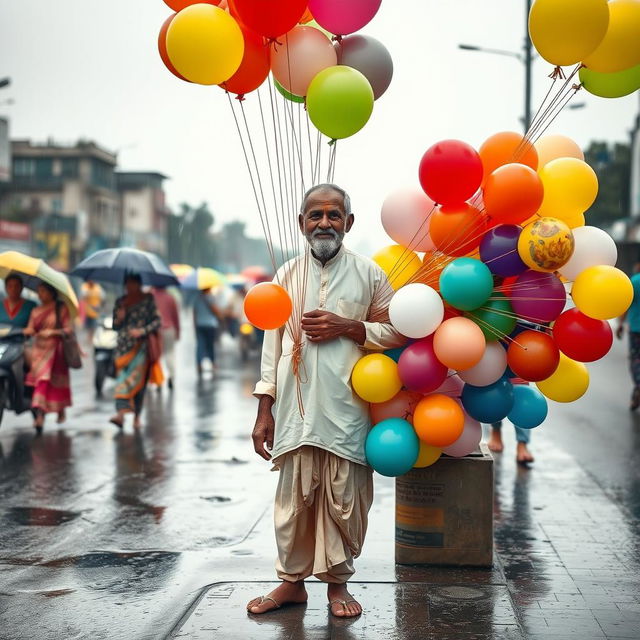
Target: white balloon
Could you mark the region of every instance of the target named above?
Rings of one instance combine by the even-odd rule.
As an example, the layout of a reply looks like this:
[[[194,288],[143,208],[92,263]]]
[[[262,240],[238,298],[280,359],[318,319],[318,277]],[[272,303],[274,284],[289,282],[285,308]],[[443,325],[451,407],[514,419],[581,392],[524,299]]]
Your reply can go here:
[[[571,258],[559,271],[567,280],[574,281],[579,274],[587,268],[599,265],[615,266],[617,259],[617,250],[614,240],[604,231],[594,226],[583,226],[572,230],[575,243],[574,251]]]
[[[404,188],[392,192],[383,202],[381,213],[382,224],[387,234],[397,243],[412,250],[423,252],[435,249],[429,233],[430,217],[436,204],[419,188]]]
[[[389,315],[392,324],[400,333],[410,338],[423,338],[433,333],[442,322],[444,315],[444,305],[441,297],[434,289],[425,284],[419,283],[412,283],[401,288],[394,294],[389,307]]]
[[[457,457],[463,457],[473,452],[477,449],[482,437],[482,428],[480,423],[465,412],[465,420],[462,434],[454,443],[442,449],[442,452],[450,456]]]
[[[458,373],[459,377],[467,383],[476,386],[487,386],[494,383],[501,378],[507,367],[507,354],[505,349],[497,342],[488,342],[482,358],[478,364],[471,368]]]

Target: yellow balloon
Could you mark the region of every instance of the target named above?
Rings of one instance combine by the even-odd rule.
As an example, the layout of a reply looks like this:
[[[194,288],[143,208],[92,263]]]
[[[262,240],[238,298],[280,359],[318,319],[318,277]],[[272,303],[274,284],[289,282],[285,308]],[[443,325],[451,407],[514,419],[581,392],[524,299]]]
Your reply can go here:
[[[538,169],[540,169],[553,160],[560,158],[574,157],[580,160],[584,160],[584,155],[579,145],[569,138],[559,134],[552,134],[541,137],[534,145],[538,155]]]
[[[566,223],[556,218],[542,217],[526,225],[523,229],[518,239],[518,253],[525,264],[535,271],[546,272],[554,272],[566,264],[572,256],[575,245],[573,234]]]
[[[234,18],[218,7],[206,4],[196,4],[187,7],[178,13],[172,21],[167,33],[167,52],[172,64],[181,75],[191,82],[207,85],[217,85],[227,80],[239,69],[244,53],[244,39],[240,28]]]
[[[542,57],[554,65],[562,66],[576,64],[595,50],[605,36],[609,21],[609,12],[607,0],[536,0],[531,9],[529,17],[529,31],[533,44]]]
[[[538,172],[544,188],[544,199],[538,212],[539,216],[550,216],[564,220],[568,217],[575,216],[576,212],[584,212],[593,204],[598,192],[598,179],[593,169],[586,163],[576,158],[558,158],[548,163]]]
[[[578,212],[577,214],[571,216],[567,216],[564,221],[569,228],[573,229],[584,226],[586,222],[585,217],[583,213]]]
[[[352,386],[356,394],[365,401],[372,403],[386,402],[395,396],[402,389],[402,383],[399,376],[396,362],[391,358],[383,354],[370,354],[360,359],[354,367],[351,378]]]
[[[414,468],[424,468],[432,465],[441,457],[442,451],[435,447],[428,445],[422,441],[420,441],[420,447],[418,459],[414,465]]]
[[[387,275],[390,283],[395,291],[405,285],[411,278],[422,266],[422,262],[416,253],[400,245],[390,245],[380,250],[373,256],[373,260],[380,266]]]
[[[571,359],[561,352],[559,364],[555,372],[548,378],[535,384],[543,395],[552,400],[565,403],[572,402],[580,398],[587,391],[589,384],[589,373],[585,364]]]
[[[592,71],[603,73],[611,73],[625,70],[640,64],[640,2],[636,0],[612,0],[608,4],[610,16],[608,29],[604,38],[596,49],[587,57],[583,58],[583,64]]]
[[[620,316],[629,308],[634,296],[633,287],[629,278],[620,270],[612,266],[605,265],[591,266],[584,270],[576,277],[571,292],[574,303],[579,310],[589,317],[602,320],[615,318]]]

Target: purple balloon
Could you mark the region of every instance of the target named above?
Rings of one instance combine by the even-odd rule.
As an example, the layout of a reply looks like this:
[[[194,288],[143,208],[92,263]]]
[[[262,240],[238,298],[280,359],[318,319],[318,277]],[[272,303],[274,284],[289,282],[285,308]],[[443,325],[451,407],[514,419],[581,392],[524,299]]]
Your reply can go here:
[[[428,393],[434,391],[444,383],[448,373],[448,368],[437,359],[433,347],[433,336],[418,340],[404,349],[398,361],[398,370],[400,378],[407,389],[424,393]]]
[[[566,302],[566,291],[560,279],[554,274],[528,270],[517,278],[513,286],[510,299],[513,310],[517,315],[526,320],[537,323],[545,323],[555,320],[564,309]]]
[[[517,276],[527,270],[527,266],[520,257],[517,248],[519,236],[522,230],[521,226],[509,224],[503,224],[489,230],[483,237],[479,249],[481,259],[493,274],[503,277]]]

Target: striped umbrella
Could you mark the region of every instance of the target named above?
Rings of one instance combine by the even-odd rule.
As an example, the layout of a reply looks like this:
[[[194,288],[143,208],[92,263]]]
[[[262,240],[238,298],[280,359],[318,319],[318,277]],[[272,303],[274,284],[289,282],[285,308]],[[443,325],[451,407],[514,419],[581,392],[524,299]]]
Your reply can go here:
[[[227,281],[223,274],[211,268],[199,267],[183,279],[181,283],[182,288],[184,289],[196,291],[197,290],[204,290],[226,285]]]
[[[78,301],[75,293],[66,275],[54,269],[42,260],[14,251],[0,252],[0,278],[6,278],[11,272],[20,276],[25,286],[35,291],[40,283],[45,283],[51,286],[59,293],[60,299],[64,301],[73,317],[78,313]]]

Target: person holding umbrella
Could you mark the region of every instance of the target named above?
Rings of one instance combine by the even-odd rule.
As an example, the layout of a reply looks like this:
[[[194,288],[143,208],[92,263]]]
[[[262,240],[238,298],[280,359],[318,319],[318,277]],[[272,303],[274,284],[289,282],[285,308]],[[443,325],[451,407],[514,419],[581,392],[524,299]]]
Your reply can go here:
[[[32,406],[34,413],[34,427],[38,433],[42,432],[46,413],[54,412],[58,414],[57,423],[62,423],[66,420],[65,409],[71,405],[69,366],[65,358],[62,339],[64,335],[74,333],[68,308],[58,300],[58,291],[50,284],[43,282],[38,286],[37,291],[41,304],[32,311],[24,334],[34,338],[31,351],[31,366],[25,381],[27,386],[33,387]]]
[[[118,338],[115,356],[116,372],[115,401],[117,413],[109,420],[122,430],[124,421],[126,413],[134,413],[133,427],[138,430],[141,426],[140,419],[147,383],[152,382],[158,384],[162,384],[162,377],[158,370],[157,363],[151,363],[149,343],[149,336],[160,329],[161,323],[153,295],[143,292],[141,275],[130,273],[124,277],[125,294],[116,301],[113,316],[113,327],[118,333]]]

